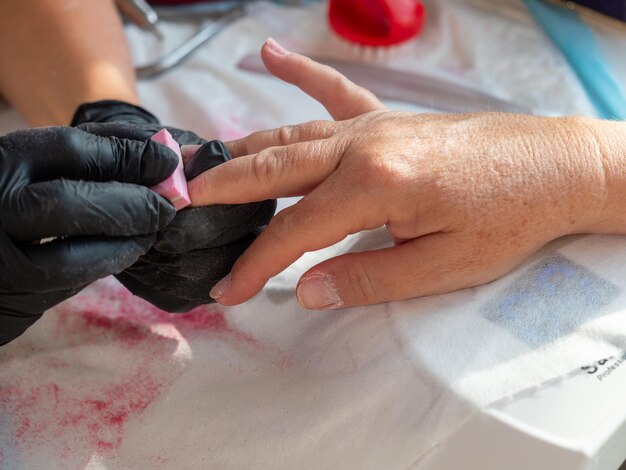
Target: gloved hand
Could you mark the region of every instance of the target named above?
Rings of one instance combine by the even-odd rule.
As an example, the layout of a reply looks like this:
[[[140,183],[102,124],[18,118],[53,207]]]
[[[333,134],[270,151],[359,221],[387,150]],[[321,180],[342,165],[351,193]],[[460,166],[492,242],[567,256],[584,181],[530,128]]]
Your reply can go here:
[[[154,142],[102,137],[71,127],[50,127],[14,132],[0,138],[0,313],[0,346],[20,335],[40,317],[45,310],[70,297],[95,280],[121,271],[131,265],[154,244],[157,231],[163,229],[175,217],[175,209],[168,201],[147,188],[167,178],[177,166],[177,157],[170,149]],[[53,241],[39,244],[42,238],[56,237]]]
[[[199,305],[213,302],[209,295],[211,288],[228,273],[236,260],[254,240],[259,233],[259,229],[270,222],[276,207],[275,199],[256,203],[187,208],[178,212],[173,222],[159,234],[153,248],[136,263],[116,277],[133,293],[147,300],[161,309],[172,312],[185,312]],[[71,124],[100,135],[141,140],[148,139],[163,127],[154,116],[142,108],[118,101],[107,101],[80,105]],[[201,144],[202,148],[185,164],[185,173],[188,181],[205,171],[230,159],[230,154],[220,141],[208,142],[192,132],[166,127],[179,144]]]

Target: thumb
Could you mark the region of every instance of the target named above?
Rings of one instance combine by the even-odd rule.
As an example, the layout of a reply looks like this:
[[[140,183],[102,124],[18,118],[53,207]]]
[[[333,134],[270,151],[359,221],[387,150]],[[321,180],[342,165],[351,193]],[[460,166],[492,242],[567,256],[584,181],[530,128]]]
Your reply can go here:
[[[357,85],[333,68],[316,62],[302,55],[288,51],[270,37],[263,46],[261,52],[263,61],[268,70],[277,77],[300,88],[304,92],[322,104],[335,120],[343,120],[350,119],[365,113],[386,108],[383,104],[369,91]]]
[[[359,253],[349,253],[325,261],[313,267],[302,276],[297,287],[297,297],[300,304],[306,309],[331,309],[376,304],[391,301],[407,299],[427,295],[444,293],[486,282],[489,278],[481,278],[478,270],[472,268],[473,263],[469,262],[471,251],[454,241],[450,234],[436,233],[409,241],[394,247]]]

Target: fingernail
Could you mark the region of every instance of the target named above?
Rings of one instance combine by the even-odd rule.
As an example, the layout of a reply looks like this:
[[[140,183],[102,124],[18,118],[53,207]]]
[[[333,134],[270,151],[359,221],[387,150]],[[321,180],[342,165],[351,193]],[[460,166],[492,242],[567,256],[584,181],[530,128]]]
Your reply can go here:
[[[220,299],[229,288],[231,283],[231,275],[230,273],[219,281],[211,290],[209,294],[211,298],[217,301]]]
[[[189,144],[185,145],[181,145],[180,150],[181,150],[181,154],[184,160],[186,160],[192,157],[197,151],[201,146],[202,145],[194,145]]]
[[[271,37],[266,40],[266,44],[270,50],[271,50],[278,55],[286,55],[290,52],[283,47],[276,41],[272,38]]]
[[[343,307],[343,302],[336,288],[333,278],[326,274],[314,274],[307,277],[303,278],[297,288],[296,294],[298,301],[304,308],[311,309],[333,309]]]

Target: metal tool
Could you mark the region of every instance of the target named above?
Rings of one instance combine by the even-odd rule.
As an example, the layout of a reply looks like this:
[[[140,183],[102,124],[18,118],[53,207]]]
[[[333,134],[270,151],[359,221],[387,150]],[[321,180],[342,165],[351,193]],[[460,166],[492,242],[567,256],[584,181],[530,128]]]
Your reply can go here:
[[[163,37],[157,26],[159,19],[158,15],[152,7],[144,0],[115,0],[118,9],[124,17],[142,29],[150,32],[160,39],[164,38]]]
[[[152,63],[139,66],[135,68],[138,78],[143,79],[154,78],[172,69],[181,63],[200,47],[234,21],[244,16],[245,11],[241,3],[229,10],[217,19],[201,25],[197,32],[184,42]]]
[[[242,3],[251,1],[253,0],[214,0],[210,1],[184,4],[153,6],[160,20],[170,22],[180,22],[199,21],[205,19],[213,18],[214,19],[228,12]]]
[[[322,58],[312,58],[316,61],[332,67],[357,84],[372,91],[379,98],[415,104],[419,106],[450,112],[498,111],[525,114],[532,114],[531,110],[523,106],[503,100],[475,89],[447,80],[412,72],[407,72],[359,63],[353,63]],[[246,56],[239,62],[238,67],[244,70],[262,73],[268,73],[259,55],[255,53]]]

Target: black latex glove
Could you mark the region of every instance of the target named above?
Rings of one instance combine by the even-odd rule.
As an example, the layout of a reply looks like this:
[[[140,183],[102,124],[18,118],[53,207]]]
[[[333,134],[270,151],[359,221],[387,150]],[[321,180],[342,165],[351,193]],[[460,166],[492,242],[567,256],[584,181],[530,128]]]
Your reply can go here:
[[[143,185],[155,185],[169,176],[177,166],[177,157],[169,148],[153,142],[100,137],[81,130],[68,127],[49,127],[14,132],[0,138],[0,344],[5,344],[20,335],[40,317],[45,310],[70,297],[95,280],[121,271],[131,265],[155,243],[157,231],[163,229],[175,217],[175,209],[169,202]],[[55,241],[39,244],[40,239],[56,237]]]
[[[237,258],[243,253],[259,234],[259,230],[271,220],[276,207],[275,199],[256,203],[187,208],[178,212],[173,222],[159,234],[153,248],[136,263],[116,277],[134,294],[143,298],[160,308],[172,312],[185,312],[199,305],[213,302],[209,295],[211,288],[229,272]],[[114,101],[107,101],[81,105],[74,118],[73,124],[100,135],[137,139],[147,139],[163,128],[155,117],[144,109],[125,103]],[[230,155],[221,141],[208,142],[192,132],[166,127],[179,144],[201,144],[202,148],[185,164],[185,172],[188,182],[205,171],[230,159]]]

